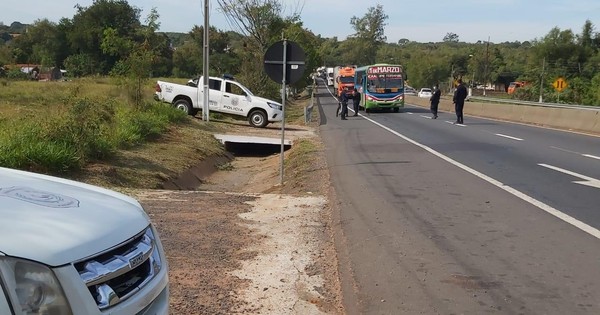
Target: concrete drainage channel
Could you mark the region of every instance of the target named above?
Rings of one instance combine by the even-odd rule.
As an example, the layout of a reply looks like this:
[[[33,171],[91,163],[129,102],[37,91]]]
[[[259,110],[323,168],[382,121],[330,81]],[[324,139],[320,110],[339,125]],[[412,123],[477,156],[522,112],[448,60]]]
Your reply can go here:
[[[224,135],[216,134],[215,137],[224,145],[227,152],[223,155],[209,157],[181,174],[176,179],[168,181],[163,184],[163,189],[172,190],[195,190],[203,183],[203,179],[220,169],[224,165],[232,161],[236,156],[243,157],[264,157],[281,152],[281,138],[274,138],[250,136],[228,135]],[[292,145],[292,140],[284,140],[284,150],[288,150]]]

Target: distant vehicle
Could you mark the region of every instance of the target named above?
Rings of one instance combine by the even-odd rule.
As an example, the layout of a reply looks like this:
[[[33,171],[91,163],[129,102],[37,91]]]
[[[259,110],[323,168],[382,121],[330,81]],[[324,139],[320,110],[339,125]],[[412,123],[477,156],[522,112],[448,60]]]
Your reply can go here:
[[[527,85],[529,83],[525,81],[517,81],[515,82],[510,82],[507,92],[509,94],[513,94],[519,88]]]
[[[432,90],[429,88],[421,88],[419,92],[418,93],[418,97],[423,98],[430,98],[432,95]]]
[[[388,109],[398,113],[404,106],[404,82],[405,74],[401,65],[383,64],[377,64],[355,68],[355,87],[361,95],[361,105],[367,113],[373,109]]]
[[[342,92],[345,92],[352,89],[354,87],[354,83],[355,67],[335,67],[334,70],[334,88],[336,91],[336,96],[340,96]]]
[[[405,86],[404,93],[406,95],[410,95],[417,96],[417,92],[413,87],[409,86]]]
[[[334,84],[334,68],[332,67],[328,67],[327,69],[326,67],[326,73],[327,77],[326,78],[328,87],[329,86],[333,86]]]

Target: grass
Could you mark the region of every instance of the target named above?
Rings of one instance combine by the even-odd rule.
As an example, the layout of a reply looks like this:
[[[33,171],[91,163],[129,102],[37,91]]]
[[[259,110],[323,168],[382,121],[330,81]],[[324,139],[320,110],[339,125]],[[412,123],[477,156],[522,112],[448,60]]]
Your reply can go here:
[[[0,88],[0,166],[15,168],[56,175],[115,189],[127,187],[134,188],[160,188],[165,181],[176,177],[183,171],[212,156],[225,154],[223,146],[213,137],[214,133],[226,132],[233,124],[215,121],[205,123],[198,119],[187,116],[165,104],[153,102],[154,80],[148,82],[143,94],[148,96],[141,107],[133,105],[128,99],[128,92],[121,82],[112,78],[94,77],[63,82],[4,81]],[[286,122],[294,124],[304,124],[304,107],[310,99],[305,96],[299,99],[288,102],[286,108]],[[298,152],[293,158],[300,163],[303,159]],[[221,169],[230,169],[230,165],[224,164]],[[214,112],[218,119],[226,118]],[[308,155],[312,150],[301,150]]]

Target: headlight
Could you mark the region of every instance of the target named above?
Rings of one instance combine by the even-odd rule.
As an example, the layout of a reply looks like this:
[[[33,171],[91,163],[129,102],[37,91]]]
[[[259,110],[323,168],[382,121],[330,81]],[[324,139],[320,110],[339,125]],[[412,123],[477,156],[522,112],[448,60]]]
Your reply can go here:
[[[277,103],[267,102],[268,106],[274,109],[278,110],[282,110],[282,105],[281,105]]]
[[[24,260],[6,257],[0,257],[0,280],[4,281],[6,287],[15,311],[17,315],[71,315],[72,312],[62,289],[52,270],[44,265]]]

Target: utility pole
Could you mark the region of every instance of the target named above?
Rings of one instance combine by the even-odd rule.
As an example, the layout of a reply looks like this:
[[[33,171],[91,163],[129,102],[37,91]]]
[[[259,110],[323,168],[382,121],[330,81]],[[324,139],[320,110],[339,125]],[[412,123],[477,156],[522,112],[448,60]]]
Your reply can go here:
[[[540,80],[540,90],[539,103],[543,103],[543,89],[544,85],[543,83],[544,79],[545,65],[545,57],[544,57],[542,66],[542,70]]]
[[[204,19],[203,54],[203,90],[204,94],[203,103],[203,120],[207,122],[209,121],[209,0],[205,0],[204,7]]]
[[[484,69],[484,83],[483,96],[486,96],[486,92],[488,83],[488,72],[489,54],[489,44],[490,38],[488,35],[488,40],[486,46],[486,55]]]

